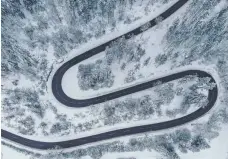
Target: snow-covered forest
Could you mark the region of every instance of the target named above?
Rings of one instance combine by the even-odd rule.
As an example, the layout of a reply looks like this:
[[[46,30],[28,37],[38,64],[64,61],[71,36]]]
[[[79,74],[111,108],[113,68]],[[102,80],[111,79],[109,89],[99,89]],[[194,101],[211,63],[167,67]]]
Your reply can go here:
[[[1,109],[2,119],[2,128],[19,135],[44,141],[54,141],[58,139],[75,138],[75,135],[81,136],[85,133],[100,132],[121,128],[169,120],[184,116],[207,104],[207,92],[216,85],[207,78],[199,78],[195,76],[187,76],[181,79],[154,87],[150,89],[103,103],[80,109],[70,109],[59,103],[53,96],[51,90],[51,81],[54,73],[64,62],[79,54],[81,47],[85,45],[93,48],[93,43],[102,39],[115,37],[117,33],[121,34],[155,17],[174,4],[178,0],[75,0],[45,0],[41,1],[35,0],[2,0],[2,14],[2,46],[1,53],[2,61],[1,65],[2,75],[2,105]],[[128,40],[121,38],[114,42],[95,58],[88,59],[76,66],[71,74],[74,78],[66,82],[74,94],[81,97],[92,96],[142,82],[158,75],[169,73],[182,68],[205,68],[215,75],[219,90],[219,96],[213,109],[203,117],[186,125],[158,133],[149,132],[124,138],[109,140],[98,144],[88,145],[82,148],[75,148],[71,151],[58,151],[44,154],[34,153],[3,140],[2,145],[24,154],[28,154],[29,158],[40,159],[47,159],[51,158],[62,159],[82,158],[88,156],[94,159],[99,159],[108,154],[134,152],[139,151],[143,154],[145,150],[154,151],[169,159],[183,159],[182,155],[191,152],[199,154],[204,150],[213,151],[211,143],[220,137],[220,133],[224,128],[227,133],[228,117],[228,19],[228,2],[224,0],[191,0],[182,8],[165,21],[157,20],[158,25],[153,28],[147,30],[147,23],[142,28],[145,32]],[[3,150],[3,159],[5,154]]]

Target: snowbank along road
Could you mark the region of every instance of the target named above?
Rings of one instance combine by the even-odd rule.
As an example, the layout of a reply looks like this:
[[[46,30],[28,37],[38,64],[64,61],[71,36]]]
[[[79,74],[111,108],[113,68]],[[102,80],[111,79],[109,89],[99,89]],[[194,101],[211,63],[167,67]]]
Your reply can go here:
[[[154,87],[160,80],[163,83],[169,82],[177,79],[182,78],[188,75],[196,75],[199,77],[209,77],[211,82],[217,83],[214,79],[209,73],[199,70],[188,70],[177,73],[147,82],[128,88],[107,94],[93,98],[82,100],[73,99],[67,96],[64,92],[61,84],[63,76],[68,69],[84,60],[89,58],[105,50],[106,47],[119,38],[124,37],[128,39],[143,32],[140,26],[139,27],[119,37],[105,43],[84,53],[77,56],[65,63],[58,69],[53,77],[52,84],[52,88],[53,94],[59,102],[69,107],[84,107],[100,103],[133,93]],[[68,148],[82,145],[95,142],[109,139],[117,137],[129,135],[151,131],[155,131],[162,130],[178,126],[187,123],[196,119],[202,116],[208,112],[214,105],[217,99],[218,93],[217,84],[213,89],[208,91],[208,104],[204,108],[200,108],[194,112],[183,117],[179,118],[169,121],[158,123],[126,128],[107,132],[85,137],[71,140],[56,142],[45,142],[33,140],[28,139],[1,129],[2,137],[6,139],[28,147],[45,150],[54,148],[57,146],[63,148]],[[189,0],[180,0],[171,7],[160,15],[159,15],[163,20],[167,18],[185,4]],[[149,22],[151,27],[156,25],[156,18]]]

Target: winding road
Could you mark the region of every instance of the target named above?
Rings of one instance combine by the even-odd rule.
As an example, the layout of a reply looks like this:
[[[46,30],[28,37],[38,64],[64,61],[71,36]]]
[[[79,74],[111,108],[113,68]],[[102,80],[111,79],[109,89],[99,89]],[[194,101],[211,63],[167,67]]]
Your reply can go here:
[[[62,65],[56,72],[53,77],[52,84],[52,91],[57,100],[63,104],[69,107],[84,107],[114,99],[133,93],[154,87],[159,80],[163,83],[169,82],[174,80],[182,78],[188,75],[196,75],[199,77],[210,77],[210,82],[217,83],[212,76],[208,73],[204,71],[198,70],[188,70],[177,73],[163,77],[128,88],[93,98],[82,100],[73,99],[67,96],[64,92],[61,85],[63,76],[68,69],[84,60],[89,58],[101,52],[114,41],[123,36],[128,39],[143,32],[141,26],[121,36],[88,51],[75,57]],[[17,135],[2,129],[1,132],[2,137],[13,142],[26,146],[37,149],[45,150],[54,148],[57,146],[63,148],[68,148],[82,145],[109,139],[123,136],[153,131],[163,130],[185,124],[198,118],[202,116],[208,112],[214,105],[217,99],[218,93],[217,84],[213,89],[208,91],[208,103],[206,107],[200,108],[194,112],[183,117],[179,118],[169,121],[158,123],[126,128],[107,132],[85,137],[71,140],[56,142],[44,142],[33,140],[28,139]],[[180,0],[167,10],[160,15],[164,19],[168,18],[171,15],[186,3],[189,0]],[[149,22],[151,27],[156,26],[156,18]]]

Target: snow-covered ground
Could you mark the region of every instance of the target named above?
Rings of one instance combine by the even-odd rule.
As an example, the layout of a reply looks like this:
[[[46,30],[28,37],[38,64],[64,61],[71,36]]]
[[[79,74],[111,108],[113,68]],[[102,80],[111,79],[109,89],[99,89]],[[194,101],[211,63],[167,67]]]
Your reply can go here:
[[[160,24],[159,25],[159,30],[157,26],[144,32],[132,40],[140,44],[141,44],[146,51],[146,55],[141,59],[141,64],[146,58],[151,57],[152,61],[145,67],[141,67],[139,71],[142,78],[137,80],[130,83],[124,83],[124,79],[126,76],[128,70],[123,71],[119,68],[114,66],[113,69],[115,78],[113,86],[109,88],[100,88],[99,91],[91,89],[87,91],[82,91],[78,84],[78,79],[77,77],[79,64],[72,67],[64,74],[62,82],[62,86],[65,93],[70,97],[76,99],[84,99],[93,97],[115,91],[122,88],[131,86],[137,83],[142,82],[160,74],[166,74],[170,69],[170,65],[168,64],[157,67],[154,62],[156,56],[164,52],[162,45],[162,40],[166,32],[173,20],[177,18],[179,14],[180,15],[185,12],[187,5],[185,5],[173,15]],[[83,64],[94,63],[96,60],[104,58],[106,52],[102,52],[80,63]],[[156,17],[172,5],[168,4],[161,8],[157,8],[154,13],[150,20]],[[114,38],[113,36],[120,35],[125,32],[120,31],[118,34],[115,33],[108,35],[106,40]],[[84,49],[77,49],[72,51],[69,55],[69,57],[72,53],[75,57],[75,53],[83,53]],[[98,44],[94,44],[91,40],[90,45],[86,45],[86,50],[94,48]],[[131,27],[127,27],[128,31],[140,26],[138,24]],[[103,39],[99,39],[96,43],[100,44],[100,41],[103,41]],[[134,63],[129,66],[129,67],[133,67]],[[119,30],[127,29],[124,27]],[[148,21],[147,17],[144,22]]]
[[[202,150],[202,151],[197,153],[191,152],[185,154],[181,154],[181,159],[213,159],[217,158],[222,159],[227,159],[228,157],[228,143],[224,141],[226,138],[228,130],[228,126],[224,126],[220,132],[220,135],[216,138],[210,142],[211,149],[210,147],[210,149]]]
[[[150,94],[152,97],[153,88],[140,92],[105,103],[85,108],[75,109],[66,107],[57,101],[53,96],[51,90],[51,79],[57,69],[65,62],[73,57],[93,48],[107,41],[125,33],[143,24],[149,20],[155,17],[174,4],[178,0],[170,0],[167,4],[163,5],[155,3],[149,14],[145,16],[140,7],[129,11],[128,15],[137,15],[139,19],[130,24],[119,23],[117,27],[112,31],[108,27],[105,35],[99,38],[92,38],[85,43],[73,49],[65,56],[58,61],[53,55],[54,51],[51,45],[47,48],[48,67],[53,64],[53,69],[48,81],[45,83],[47,87],[42,87],[42,81],[45,81],[45,76],[42,80],[32,79],[24,74],[12,74],[7,78],[3,78],[2,92],[17,89],[28,89],[40,92],[39,99],[43,108],[45,108],[45,113],[43,117],[38,117],[27,108],[23,109],[23,114],[9,122],[6,120],[2,120],[2,127],[3,129],[34,140],[47,141],[60,141],[69,139],[73,139],[94,134],[122,128],[127,127],[165,121],[173,119],[172,117],[154,115],[147,119],[132,118],[131,120],[113,124],[114,125],[104,125],[103,120],[97,116],[103,117],[106,104],[112,104],[118,101],[123,101],[129,98],[142,98],[142,96]],[[185,66],[181,66],[178,62],[186,61],[186,56],[189,49],[189,44],[184,43],[185,49],[178,47],[170,51],[165,45],[166,34],[173,25],[174,21],[179,18],[181,24],[183,15],[187,15],[186,10],[188,10],[191,2],[188,2],[187,4],[167,19],[155,27],[146,31],[140,35],[131,39],[134,44],[140,44],[145,51],[145,55],[140,60],[140,64],[149,57],[152,58],[147,66],[140,66],[136,74],[136,80],[126,84],[124,80],[128,72],[135,64],[129,64],[127,70],[121,70],[119,66],[112,66],[112,70],[115,77],[113,86],[109,88],[101,88],[98,90],[91,90],[83,91],[79,88],[77,76],[78,72],[78,64],[67,71],[64,76],[62,85],[64,90],[67,95],[73,98],[89,98],[114,91],[153,79],[189,69],[198,69],[206,71],[213,75],[219,87],[219,97],[214,108],[205,116],[185,126],[190,130],[194,127],[190,124],[206,123],[214,113],[220,110],[226,109],[227,104],[226,75],[226,69],[223,73],[220,65],[224,64],[226,60],[225,51],[219,49],[214,46],[211,50],[217,52],[219,55],[206,63],[200,58],[195,59]],[[220,134],[217,137],[210,140],[210,148],[194,153],[190,151],[185,154],[178,152],[179,156],[184,159],[192,158],[201,159],[214,159],[215,157],[223,159],[227,159],[228,155],[228,144],[226,135],[228,131],[227,123],[218,124],[223,129],[217,130]],[[111,153],[103,155],[101,159],[108,158],[128,158],[133,157],[137,159],[153,158],[158,159],[164,158],[161,154],[154,151],[147,152],[143,150],[142,152]],[[21,120],[30,115],[35,121],[34,126],[35,133],[31,135],[24,135],[19,132],[18,128],[21,124]],[[222,11],[221,15],[226,14],[226,10],[227,2],[222,0],[221,3],[214,5],[214,9],[212,13],[208,13],[204,15],[206,18],[200,22],[208,21]],[[13,149],[2,145],[2,158],[20,158],[26,159],[30,157],[17,152]],[[169,53],[169,57],[173,56],[172,51],[176,49],[180,56],[176,59],[176,63],[169,59],[163,65],[157,66],[155,60],[158,55]],[[62,120],[72,124],[64,132],[53,134],[49,132],[55,123],[60,123]],[[179,96],[175,96],[171,103],[162,105],[162,110],[163,114],[167,110],[172,110],[179,106],[183,97]],[[88,123],[92,121],[98,121],[93,124],[91,129],[82,131],[74,128],[79,124]],[[82,62],[84,64],[92,63],[99,59],[103,59],[105,56],[104,52]],[[198,108],[194,106],[190,108],[186,114],[178,115],[175,118],[186,115]],[[119,139],[113,139],[109,141],[126,141],[131,137],[123,137]],[[151,134],[155,135],[158,134],[171,133],[172,129]],[[25,35],[19,34],[21,37],[21,43],[27,43]],[[2,95],[2,99],[16,92],[10,92]],[[23,107],[24,102],[14,104],[18,107]],[[37,48],[30,52],[40,55]],[[48,124],[45,129],[41,128],[41,123]],[[13,112],[3,113],[3,118]],[[220,46],[227,41],[222,42],[215,45]],[[107,141],[95,143],[95,145],[104,143]],[[49,29],[48,31],[53,32],[54,28]],[[174,82],[174,88],[179,85]],[[216,59],[223,62],[216,63]],[[92,158],[88,156],[83,159],[89,159]],[[218,57],[223,53],[223,58]],[[176,37],[180,36],[177,31]],[[29,17],[33,20],[38,20],[31,17]],[[88,145],[82,146],[85,149]],[[218,22],[225,21],[220,19]],[[136,138],[141,135],[135,135]],[[28,21],[25,25],[29,25]],[[185,42],[185,39],[180,40]]]
[[[31,156],[27,155],[24,154],[16,151],[6,146],[1,146],[1,148],[2,154],[1,159],[8,159],[12,158],[23,159],[30,159]]]
[[[73,128],[69,128],[61,137],[59,134],[46,135],[46,136],[43,135],[41,129],[39,129],[39,125],[37,125],[39,131],[38,131],[32,136],[23,135],[19,134],[19,135],[30,139],[34,139],[34,137],[39,138],[39,141],[61,141],[74,139],[88,136],[101,133],[119,129],[136,126],[162,122],[171,120],[182,117],[195,111],[200,107],[194,104],[184,113],[178,113],[173,116],[168,116],[166,111],[171,111],[181,109],[182,105],[181,106],[183,99],[183,95],[175,95],[170,103],[162,104],[160,108],[161,114],[157,113],[151,114],[145,119],[141,119],[140,116],[134,115],[132,119],[128,120],[124,120],[118,123],[110,124],[105,125],[105,120],[102,118],[105,118],[103,109],[111,104],[115,106],[115,102],[123,102],[130,99],[143,99],[143,97],[148,96],[152,99],[152,101],[156,102],[156,100],[160,99],[159,95],[156,91],[160,89],[162,90],[162,87],[158,86],[153,88],[148,89],[142,92],[137,92],[111,101],[106,103],[102,103],[94,107],[98,108],[90,108],[90,111],[86,113],[89,114],[89,117],[83,117],[83,120],[76,121],[77,117],[73,117],[69,120],[74,124],[78,124],[88,122],[92,120],[99,120],[99,123],[93,126],[93,128],[88,130],[80,131],[77,132],[73,131]],[[192,80],[182,84],[181,85],[180,80],[178,80],[169,83],[173,85],[173,90],[177,90],[177,88],[182,88],[184,92],[188,90],[193,84],[197,84],[197,78],[192,79]],[[48,118],[45,118],[46,122],[51,122],[55,120],[55,114],[50,111],[46,112],[49,114]],[[11,132],[15,131],[11,128],[3,125],[3,129]],[[165,75],[176,73],[177,69],[173,72],[170,72]],[[189,67],[185,67],[178,70],[185,70]],[[208,91],[206,90],[204,93],[205,96],[207,96]],[[117,113],[121,113],[121,110],[117,112]],[[194,67],[190,67],[191,68],[194,69]],[[210,70],[203,68],[206,70]],[[162,76],[158,76],[157,78]],[[153,105],[149,107],[153,107]],[[96,111],[93,110],[96,109]],[[124,116],[124,115],[119,118]]]
[[[180,159],[212,159],[216,158],[223,159],[227,159],[228,157],[228,142],[224,142],[224,139],[226,139],[228,128],[228,126],[224,126],[221,130],[219,136],[214,139],[210,142],[210,148],[201,151],[196,153],[192,152],[184,153],[178,152],[179,156],[180,154]],[[113,159],[126,158],[144,159],[150,158],[157,159],[166,159],[159,153],[155,151],[151,151],[143,150],[145,151],[134,152],[130,152],[112,153],[108,153],[102,156],[102,159],[111,158]],[[12,157],[13,156],[17,157],[19,159],[30,159],[31,155],[28,155],[24,153],[15,151],[15,150],[8,147],[4,145],[2,145],[2,159],[7,159]],[[93,159],[89,156],[83,156],[82,159]],[[129,139],[125,139],[126,141]],[[62,159],[64,158],[59,158]]]

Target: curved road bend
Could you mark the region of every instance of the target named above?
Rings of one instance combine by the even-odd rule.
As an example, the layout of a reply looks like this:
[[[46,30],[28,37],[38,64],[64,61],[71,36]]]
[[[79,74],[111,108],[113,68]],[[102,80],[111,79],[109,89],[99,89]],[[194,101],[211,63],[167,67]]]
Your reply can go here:
[[[63,90],[62,87],[62,79],[66,71],[73,66],[105,50],[106,46],[107,47],[113,42],[122,37],[124,37],[128,39],[132,37],[132,35],[137,35],[143,32],[143,30],[139,27],[121,36],[107,42],[97,47],[85,52],[84,53],[77,56],[63,64],[56,72],[53,77],[52,84],[52,90],[53,94],[58,101],[67,106],[72,107],[83,107],[88,106],[92,104],[96,104],[109,100],[113,99],[135,92],[140,91],[146,88],[148,88],[148,86],[143,88],[139,88],[140,86],[135,87],[128,90],[124,90],[105,95],[105,96],[94,98],[87,100],[81,100],[73,99],[66,95]],[[163,19],[166,19],[184,5],[188,0],[180,0],[177,2],[172,6],[164,12],[157,17],[163,17]],[[156,18],[155,18],[148,22],[149,24],[150,22],[150,28],[154,27],[156,24]]]
[[[169,121],[159,123],[144,125],[116,130],[103,133],[82,138],[64,141],[56,142],[43,142],[32,140],[27,139],[6,131],[4,130],[1,131],[3,137],[19,144],[33,148],[45,150],[55,148],[55,146],[59,146],[62,148],[68,148],[82,145],[95,142],[123,136],[130,135],[152,131],[164,130],[165,129],[174,127],[185,124],[198,118],[202,116],[208,112],[214,105],[216,101],[218,93],[217,85],[211,90],[209,90],[208,95],[208,101],[209,101],[206,107],[202,108],[200,108],[196,111],[183,117]],[[137,86],[133,86],[136,88],[128,88],[127,90],[135,92],[136,91],[146,88],[151,87],[159,80],[160,81],[167,82],[172,81],[176,79],[181,78],[187,75],[197,75],[200,77],[209,77],[211,78],[210,82],[212,82],[216,83],[213,77],[209,74],[203,71],[195,70],[189,70],[167,76],[166,76],[162,78],[151,81],[147,84],[142,85],[142,87]],[[125,94],[129,94],[132,93],[125,90],[122,90],[127,93]],[[123,94],[119,94],[116,96],[120,96]],[[103,100],[103,98],[100,99]]]
[[[164,130],[165,129],[170,128],[181,125],[194,120],[200,117],[206,113],[212,108],[216,101],[218,93],[217,85],[213,89],[208,91],[208,98],[209,102],[205,108],[200,108],[196,111],[190,114],[180,118],[169,121],[159,123],[144,125],[133,127],[116,130],[94,135],[77,139],[70,140],[57,142],[44,142],[32,140],[22,137],[4,130],[1,130],[1,136],[6,139],[10,140],[19,144],[33,148],[45,150],[54,148],[59,145],[62,148],[68,148],[95,142],[123,136],[152,131]],[[178,79],[183,77],[187,75],[197,75],[200,77],[210,77],[212,82],[216,83],[214,79],[211,75],[206,72],[198,70],[189,70],[181,72],[150,81],[139,85],[102,96],[85,100],[78,100],[69,98],[63,91],[61,85],[62,78],[64,74],[69,68],[78,63],[84,60],[105,50],[105,48],[114,41],[118,39],[117,38],[106,43],[84,53],[78,56],[67,62],[60,67],[55,74],[53,78],[52,85],[53,94],[59,101],[67,106],[72,107],[83,107],[113,99],[129,94],[136,92],[153,87],[157,81],[161,81],[164,83]],[[180,0],[170,8],[160,15],[165,19],[171,15],[189,0]],[[128,39],[133,35],[137,35],[143,32],[140,27],[128,33],[123,35]],[[155,18],[149,22],[152,27],[156,25]]]

